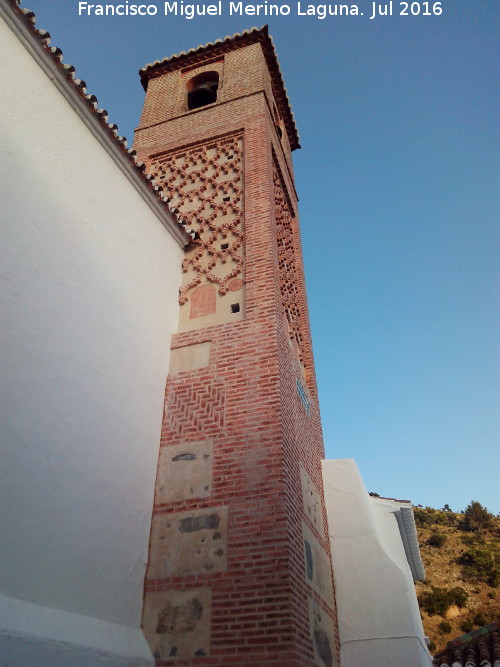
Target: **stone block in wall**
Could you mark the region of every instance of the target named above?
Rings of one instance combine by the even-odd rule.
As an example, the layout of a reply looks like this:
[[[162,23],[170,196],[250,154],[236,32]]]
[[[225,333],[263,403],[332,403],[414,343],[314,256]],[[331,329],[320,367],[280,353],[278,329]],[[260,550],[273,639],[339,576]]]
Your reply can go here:
[[[317,602],[310,598],[309,601],[309,611],[310,633],[313,645],[314,655],[316,664],[321,667],[335,667],[337,664],[335,657],[335,646],[333,620],[322,608]]]
[[[152,524],[148,578],[153,579],[175,576],[182,576],[221,572],[227,570],[227,507],[214,507],[198,510],[174,513],[158,513],[153,516]]]
[[[171,350],[170,366],[169,369],[170,374],[175,374],[184,371],[188,371],[200,369],[208,366],[210,362],[210,352],[211,344],[209,340],[204,342],[175,348]]]
[[[211,592],[209,588],[184,590],[175,590],[147,592],[145,598],[142,627],[152,653],[157,660],[185,659],[208,656],[209,652],[211,608]]]
[[[326,603],[332,608],[334,603],[330,560],[325,550],[304,521],[302,525],[304,548],[306,575],[306,579],[308,583],[317,594],[321,596]]]
[[[304,513],[307,518],[317,531],[321,537],[325,537],[324,525],[321,498],[320,495],[306,470],[303,466],[300,466],[301,483],[303,503]]]
[[[164,446],[160,448],[156,489],[156,504],[163,504],[183,500],[209,497],[211,493],[212,483],[213,451],[213,444],[211,440],[206,441]]]

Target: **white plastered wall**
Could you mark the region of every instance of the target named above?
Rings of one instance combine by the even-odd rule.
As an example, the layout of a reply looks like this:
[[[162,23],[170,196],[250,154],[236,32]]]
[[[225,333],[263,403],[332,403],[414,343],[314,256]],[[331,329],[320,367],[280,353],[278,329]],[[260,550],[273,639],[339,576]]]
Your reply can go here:
[[[2,536],[0,550],[0,663],[11,666],[142,665],[154,663],[140,629],[143,589],[170,341],[178,320],[177,296],[183,252],[178,242],[86,126],[6,24],[0,19],[0,44],[2,111],[0,115],[2,204],[0,373],[2,377],[0,495]]]
[[[323,461],[323,479],[330,538],[338,617],[342,667],[427,667],[433,663],[427,650],[413,580],[395,514],[399,506],[395,501],[371,498],[368,493],[353,459]]]

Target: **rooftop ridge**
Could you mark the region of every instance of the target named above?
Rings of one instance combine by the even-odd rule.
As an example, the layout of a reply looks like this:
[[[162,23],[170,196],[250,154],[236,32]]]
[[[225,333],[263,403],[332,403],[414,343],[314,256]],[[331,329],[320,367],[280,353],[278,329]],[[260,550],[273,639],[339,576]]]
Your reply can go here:
[[[289,98],[287,93],[273,41],[268,32],[268,26],[266,25],[260,28],[254,27],[247,30],[192,48],[187,51],[183,51],[145,65],[139,72],[142,86],[146,89],[150,79],[183,66],[193,65],[205,55],[216,56],[222,55],[240,46],[259,42],[262,47],[266,61],[270,71],[277,104],[279,108],[286,127],[292,151],[300,147],[299,137]]]
[[[498,667],[500,664],[500,620],[496,620],[489,624],[449,641],[446,647],[434,656],[433,664],[438,667],[451,667],[464,665],[467,667]]]
[[[156,60],[152,63],[147,64],[139,70],[139,74],[144,73],[159,66],[167,64],[189,56],[198,54],[203,51],[211,47],[215,47],[219,45],[223,45],[247,35],[252,35],[265,29],[268,26],[263,26],[262,28],[254,27],[232,35],[233,36],[228,35],[223,38],[219,38],[211,42],[191,48],[187,51],[180,51],[179,53],[168,56],[160,60]]]
[[[406,500],[398,499],[390,497],[386,497],[377,495],[373,495],[369,494],[373,498],[383,500],[388,500],[393,501],[397,503],[403,503],[412,504],[412,500]]]
[[[495,630],[500,629],[500,619],[480,628],[475,629],[470,632],[460,636],[450,641],[448,644],[449,647],[463,646],[464,645],[483,635],[487,634]]]

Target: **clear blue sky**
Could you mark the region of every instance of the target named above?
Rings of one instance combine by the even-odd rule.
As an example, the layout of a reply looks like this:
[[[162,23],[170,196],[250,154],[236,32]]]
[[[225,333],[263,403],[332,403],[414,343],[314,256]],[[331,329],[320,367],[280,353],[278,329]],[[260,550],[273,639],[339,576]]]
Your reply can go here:
[[[458,512],[475,498],[495,513],[500,510],[499,384],[498,157],[498,81],[495,70],[495,39],[500,17],[499,6],[494,0],[444,0],[442,16],[397,16],[402,5],[393,1],[393,16],[370,19],[372,2],[359,0],[364,16],[318,18],[297,15],[294,0],[290,17],[222,16],[190,19],[171,16],[109,18],[77,16],[78,0],[25,0],[25,6],[37,12],[37,27],[47,29],[77,72],[130,142],[139,118],[144,95],[136,71],[147,63],[256,25],[269,24],[304,148],[294,153],[311,321],[327,458],[355,458],[369,491],[440,508],[445,502]]]

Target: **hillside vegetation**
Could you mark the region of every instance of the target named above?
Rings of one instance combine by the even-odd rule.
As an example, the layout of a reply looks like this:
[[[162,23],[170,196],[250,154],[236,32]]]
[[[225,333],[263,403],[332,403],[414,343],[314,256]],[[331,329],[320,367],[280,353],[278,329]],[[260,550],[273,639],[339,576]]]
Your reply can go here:
[[[472,501],[462,513],[454,513],[447,505],[441,510],[429,508],[414,507],[414,513],[419,539],[421,553],[426,572],[426,582],[417,582],[416,588],[425,632],[432,641],[430,648],[432,654],[443,648],[452,639],[500,618],[500,518],[493,515],[477,501]]]

